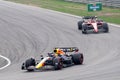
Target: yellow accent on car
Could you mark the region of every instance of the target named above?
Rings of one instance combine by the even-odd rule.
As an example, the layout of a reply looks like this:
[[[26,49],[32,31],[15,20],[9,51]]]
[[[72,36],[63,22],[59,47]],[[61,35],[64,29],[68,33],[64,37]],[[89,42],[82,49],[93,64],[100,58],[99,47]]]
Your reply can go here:
[[[34,67],[37,69],[39,69],[44,66],[45,61],[49,59],[49,57],[46,57],[40,61],[41,62]]]

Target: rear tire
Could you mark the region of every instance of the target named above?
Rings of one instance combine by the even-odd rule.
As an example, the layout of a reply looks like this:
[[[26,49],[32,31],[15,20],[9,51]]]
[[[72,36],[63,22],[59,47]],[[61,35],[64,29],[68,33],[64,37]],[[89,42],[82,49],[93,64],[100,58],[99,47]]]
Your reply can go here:
[[[78,24],[78,30],[82,30],[82,25],[83,21],[79,21]]]
[[[83,54],[79,53],[75,54],[73,54],[72,57],[73,62],[75,65],[82,64],[83,64],[83,60],[84,60]]]

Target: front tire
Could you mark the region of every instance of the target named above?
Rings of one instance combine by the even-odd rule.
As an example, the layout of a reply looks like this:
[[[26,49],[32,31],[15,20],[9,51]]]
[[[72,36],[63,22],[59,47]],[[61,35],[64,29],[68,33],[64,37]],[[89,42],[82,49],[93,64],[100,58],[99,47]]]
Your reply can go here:
[[[59,70],[63,68],[63,63],[61,58],[58,57],[54,59],[53,62],[54,68],[55,70]]]
[[[31,58],[29,59],[27,59],[25,63],[25,68],[26,66],[27,71],[33,71],[35,70],[31,68],[31,69],[28,67],[35,66],[35,59]]]
[[[23,63],[21,67],[22,70],[26,69],[25,68],[25,63]]]
[[[102,25],[105,33],[109,32],[109,28],[107,23],[103,23],[103,25]]]
[[[78,30],[82,30],[82,25],[83,21],[79,21],[78,24]]]
[[[85,24],[83,25],[82,26],[82,32],[83,34],[87,34],[87,25]]]

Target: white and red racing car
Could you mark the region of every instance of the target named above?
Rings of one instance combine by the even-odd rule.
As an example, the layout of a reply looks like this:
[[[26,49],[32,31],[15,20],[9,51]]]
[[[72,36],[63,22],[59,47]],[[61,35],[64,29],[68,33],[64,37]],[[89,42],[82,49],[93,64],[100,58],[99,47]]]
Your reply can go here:
[[[98,31],[99,33],[99,29],[100,30],[106,33],[109,32],[109,28],[107,23],[102,20],[99,19],[95,16],[86,16],[82,17],[82,18],[78,23],[78,30],[82,30],[83,35],[84,34],[87,34],[89,29],[90,30],[91,30],[97,33]]]

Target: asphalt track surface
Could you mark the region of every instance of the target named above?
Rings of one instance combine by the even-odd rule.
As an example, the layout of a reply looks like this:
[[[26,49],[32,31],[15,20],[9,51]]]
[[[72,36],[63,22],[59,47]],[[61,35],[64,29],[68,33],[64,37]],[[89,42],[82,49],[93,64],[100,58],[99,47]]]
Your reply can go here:
[[[80,19],[75,17],[48,10],[36,7],[28,6],[9,2],[1,1],[0,2],[0,55],[4,56],[10,59],[11,63],[11,65],[4,69],[0,70],[0,80],[53,80],[120,80],[120,38],[119,36],[120,32],[120,28],[118,27],[110,26],[110,32],[108,33],[99,33],[97,34],[91,33],[87,35],[83,35],[77,28],[77,23]],[[79,48],[82,53],[83,51],[85,60],[83,65],[72,66],[72,67],[62,69],[57,71],[51,70],[42,71],[34,72],[28,72],[20,70],[22,62],[31,57],[38,59],[40,58],[40,54],[46,55],[47,52],[51,52],[54,47],[58,46],[56,47],[69,46],[74,46]],[[0,58],[0,67],[7,65],[7,61],[2,58]]]

